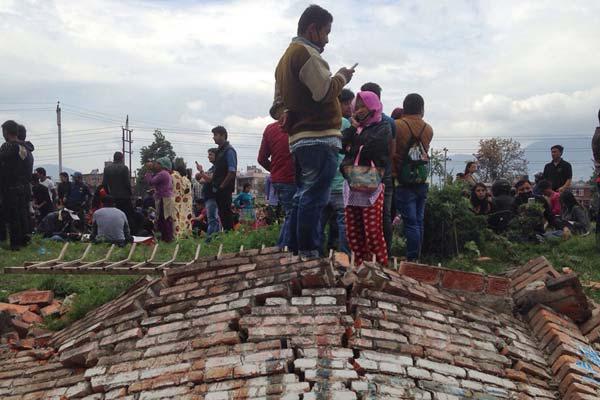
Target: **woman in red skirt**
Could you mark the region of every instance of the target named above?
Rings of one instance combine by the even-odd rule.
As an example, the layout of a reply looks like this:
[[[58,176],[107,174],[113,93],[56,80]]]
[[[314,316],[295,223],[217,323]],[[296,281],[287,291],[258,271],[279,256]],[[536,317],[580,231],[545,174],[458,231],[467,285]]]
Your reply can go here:
[[[352,119],[352,126],[343,131],[343,149],[345,156],[340,168],[346,179],[344,190],[346,228],[348,243],[355,256],[355,262],[358,266],[364,261],[372,261],[373,255],[380,264],[387,265],[388,260],[386,244],[383,233],[383,214],[384,186],[381,180],[383,172],[390,162],[388,144],[391,137],[391,130],[389,124],[382,120],[382,105],[378,97],[372,92],[362,91],[357,94]]]

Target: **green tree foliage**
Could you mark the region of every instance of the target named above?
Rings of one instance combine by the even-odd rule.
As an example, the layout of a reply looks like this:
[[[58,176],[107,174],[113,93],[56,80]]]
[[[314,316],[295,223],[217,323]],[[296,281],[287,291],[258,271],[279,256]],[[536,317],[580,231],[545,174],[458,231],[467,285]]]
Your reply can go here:
[[[527,166],[528,162],[525,158],[525,153],[520,144],[517,140],[510,138],[492,138],[490,139],[484,139],[480,140],[480,146],[478,152],[473,156],[477,159],[479,167],[478,173],[482,180],[490,183],[498,179],[503,178],[511,181],[515,178],[527,174]]]
[[[442,188],[432,187],[429,192],[425,209],[424,230],[424,236],[422,254],[433,259],[449,258],[464,252],[466,243],[472,242],[477,245],[483,241],[487,226],[486,217],[476,215],[471,211],[469,201],[464,197],[462,185],[446,185]]]
[[[154,133],[154,142],[147,146],[142,147],[140,150],[140,157],[141,167],[138,172],[136,187],[136,192],[140,195],[148,188],[144,181],[144,176],[147,172],[145,164],[149,161],[166,156],[173,160],[176,156],[171,143],[167,140],[160,130],[156,129]]]

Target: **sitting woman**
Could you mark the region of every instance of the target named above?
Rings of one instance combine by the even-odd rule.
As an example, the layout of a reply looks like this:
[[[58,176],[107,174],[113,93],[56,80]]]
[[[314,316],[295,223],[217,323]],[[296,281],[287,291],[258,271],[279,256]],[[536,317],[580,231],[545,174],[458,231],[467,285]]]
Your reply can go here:
[[[590,229],[590,219],[587,212],[578,202],[572,192],[568,191],[565,191],[560,194],[561,210],[561,218],[566,227],[574,234],[579,235],[588,233]]]
[[[470,199],[471,209],[475,214],[480,215],[486,215],[491,213],[491,201],[488,193],[487,188],[483,183],[476,183],[471,190]]]
[[[360,265],[363,261],[370,261],[374,255],[380,264],[386,265],[388,261],[386,244],[383,232],[382,214],[384,197],[384,184],[380,182],[376,189],[368,192],[360,191],[353,185],[351,172],[354,166],[375,167],[380,180],[389,162],[388,141],[391,135],[391,127],[386,121],[382,121],[382,105],[378,97],[372,92],[362,91],[357,94],[355,102],[351,126],[343,131],[343,147],[345,156],[341,164],[340,169],[346,180],[344,184],[344,195],[346,230],[347,237],[350,249],[354,253],[356,265]]]

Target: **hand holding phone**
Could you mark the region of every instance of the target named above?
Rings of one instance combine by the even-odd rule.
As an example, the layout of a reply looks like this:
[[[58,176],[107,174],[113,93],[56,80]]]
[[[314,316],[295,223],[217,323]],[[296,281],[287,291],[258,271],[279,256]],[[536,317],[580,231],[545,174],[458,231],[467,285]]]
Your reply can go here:
[[[358,65],[358,63],[355,63],[350,69],[354,71]]]

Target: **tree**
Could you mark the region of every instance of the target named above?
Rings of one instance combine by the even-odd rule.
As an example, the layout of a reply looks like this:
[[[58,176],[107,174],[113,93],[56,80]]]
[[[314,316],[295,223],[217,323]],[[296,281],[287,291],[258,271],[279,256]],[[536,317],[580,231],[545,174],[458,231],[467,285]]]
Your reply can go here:
[[[489,183],[501,178],[507,179],[511,181],[520,176],[527,174],[527,166],[528,162],[525,158],[525,153],[518,141],[514,139],[490,138],[492,139],[484,139],[480,140],[480,146],[478,151],[474,156],[477,160],[479,165],[479,169],[478,173],[482,180]]]
[[[136,187],[136,193],[141,194],[146,190],[147,186],[144,181],[144,177],[147,171],[145,165],[149,161],[166,156],[173,160],[176,156],[171,143],[167,140],[160,130],[156,129],[154,132],[154,142],[147,146],[142,147],[140,150],[140,155],[141,167],[138,171]]]

